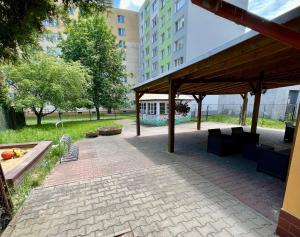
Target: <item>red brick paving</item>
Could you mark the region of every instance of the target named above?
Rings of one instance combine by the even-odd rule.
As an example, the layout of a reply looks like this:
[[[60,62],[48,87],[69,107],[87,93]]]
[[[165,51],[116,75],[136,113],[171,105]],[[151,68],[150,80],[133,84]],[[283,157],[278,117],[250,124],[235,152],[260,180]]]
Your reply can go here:
[[[142,127],[142,137],[135,137],[135,127],[131,124],[126,123],[124,134],[111,137],[100,137],[93,139],[86,139],[78,142],[79,150],[79,160],[67,163],[59,164],[48,177],[44,185],[51,186],[80,180],[84,180],[102,176],[106,176],[118,173],[123,173],[127,171],[143,169],[157,165],[178,162],[183,163],[188,167],[216,185],[220,187],[230,194],[234,196],[247,205],[256,210],[271,220],[276,221],[281,207],[284,193],[284,184],[279,180],[261,173],[256,172],[255,163],[247,160],[243,160],[240,156],[219,157],[206,153],[206,141],[207,133],[204,131],[196,132],[193,124],[187,124],[176,126],[176,146],[175,154],[170,154],[166,152],[167,144],[167,127],[158,128]],[[279,131],[264,130],[261,134],[261,139],[263,143],[273,145],[284,146],[281,142],[283,134]],[[203,124],[203,129],[210,127],[220,127],[220,124]]]

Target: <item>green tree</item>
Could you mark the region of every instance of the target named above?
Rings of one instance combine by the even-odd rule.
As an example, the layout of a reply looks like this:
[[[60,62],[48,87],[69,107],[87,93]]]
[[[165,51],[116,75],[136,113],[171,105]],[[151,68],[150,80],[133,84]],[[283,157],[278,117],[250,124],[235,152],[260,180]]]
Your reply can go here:
[[[96,17],[81,18],[77,21],[72,23],[67,29],[67,33],[68,35],[66,40],[62,42],[62,55],[66,60],[80,61],[82,65],[86,66],[89,70],[92,77],[92,86],[89,93],[97,112],[97,119],[100,119],[99,107],[112,108],[112,101],[126,101],[126,96],[124,93],[116,94],[117,99],[112,97],[111,93],[116,87],[119,90],[126,90],[121,80],[126,76],[124,67],[122,64],[122,53],[117,46],[113,34],[102,16],[94,16]]]
[[[43,53],[38,53],[14,66],[8,70],[7,78],[13,86],[15,95],[12,99],[13,105],[19,108],[30,108],[35,113],[37,120],[37,124],[40,125],[43,117],[52,113],[59,109],[66,110],[82,106],[87,103],[86,96],[87,91],[90,85],[90,78],[86,69],[79,62],[66,62],[61,59],[49,56]],[[45,111],[46,105],[51,105],[55,108],[51,111]]]
[[[51,18],[56,18],[67,11],[68,7],[79,7],[82,12],[88,13],[89,11],[96,12],[101,12],[111,6],[111,0],[33,0],[0,0],[0,60],[9,59],[9,60],[17,58],[21,48],[21,51],[26,51],[26,48],[35,45],[38,38],[38,34],[42,32],[43,28],[42,21]]]

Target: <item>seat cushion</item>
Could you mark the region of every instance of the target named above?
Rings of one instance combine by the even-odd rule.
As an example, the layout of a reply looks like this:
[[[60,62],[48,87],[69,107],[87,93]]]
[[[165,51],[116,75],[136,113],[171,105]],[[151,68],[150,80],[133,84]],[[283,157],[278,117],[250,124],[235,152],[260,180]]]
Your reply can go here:
[[[219,129],[208,129],[209,136],[210,135],[217,135],[221,134],[221,130]]]
[[[233,127],[232,129],[231,127],[232,133],[233,134],[242,134],[243,132],[243,127]]]

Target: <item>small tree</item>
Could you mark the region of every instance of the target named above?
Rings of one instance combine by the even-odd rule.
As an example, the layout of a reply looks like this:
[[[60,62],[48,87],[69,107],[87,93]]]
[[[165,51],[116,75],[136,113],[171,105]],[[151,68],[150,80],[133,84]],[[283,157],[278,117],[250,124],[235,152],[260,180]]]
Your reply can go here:
[[[82,106],[82,105],[87,103],[86,96],[87,90],[90,86],[90,78],[85,68],[77,62],[66,62],[61,59],[49,56],[43,53],[39,53],[29,58],[27,61],[24,60],[20,63],[9,70],[7,77],[14,88],[15,94],[12,101],[17,108],[30,108],[36,116],[38,125],[41,125],[42,118],[54,112],[58,109],[66,110]],[[50,111],[45,111],[45,106],[51,105],[55,108]]]
[[[112,97],[110,92],[114,91],[116,87],[121,91],[126,89],[120,79],[126,76],[124,68],[122,64],[122,53],[117,46],[113,34],[102,16],[93,16],[95,17],[81,18],[68,27],[67,30],[68,35],[66,40],[62,42],[62,47],[63,57],[68,60],[79,61],[91,71],[92,81],[92,86],[89,92],[90,97],[96,109],[97,119],[100,119],[100,114],[99,107],[112,108],[110,103],[114,100]],[[126,94],[122,93],[118,96],[118,100],[122,100],[126,101]]]

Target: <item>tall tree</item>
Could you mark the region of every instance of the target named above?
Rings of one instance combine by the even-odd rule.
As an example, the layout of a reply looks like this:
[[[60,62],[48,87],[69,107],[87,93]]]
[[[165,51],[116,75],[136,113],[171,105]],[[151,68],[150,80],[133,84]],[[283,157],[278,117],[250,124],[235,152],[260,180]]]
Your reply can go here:
[[[108,101],[114,100],[109,92],[113,90],[113,88],[125,89],[125,88],[121,80],[126,76],[124,67],[122,64],[122,53],[117,46],[113,34],[102,16],[93,16],[95,17],[81,18],[77,22],[73,22],[67,29],[67,39],[62,42],[62,56],[66,59],[76,61],[80,61],[82,65],[86,66],[89,70],[92,77],[92,87],[90,93],[91,100],[93,101],[97,114],[97,119],[100,119],[99,107],[103,106],[107,108],[109,105]],[[122,92],[117,99],[126,101],[126,95]]]
[[[90,85],[90,78],[86,69],[78,62],[65,62],[64,60],[49,56],[43,53],[39,53],[23,61],[9,69],[6,76],[14,89],[15,96],[12,99],[13,105],[19,108],[30,108],[35,114],[37,118],[37,124],[40,125],[43,117],[48,115],[54,112],[58,109],[66,110],[71,109],[85,105],[87,101],[86,97],[87,91]],[[45,111],[45,108],[50,105],[54,107],[51,111]]]
[[[38,0],[0,0],[0,60],[9,59],[17,59],[19,49],[23,50],[36,44],[37,36],[43,29],[42,21],[50,18],[57,17],[59,13],[62,13],[62,10],[67,10],[69,6],[80,7],[82,12],[88,12],[92,10],[94,12],[100,12],[111,6],[111,0]]]

